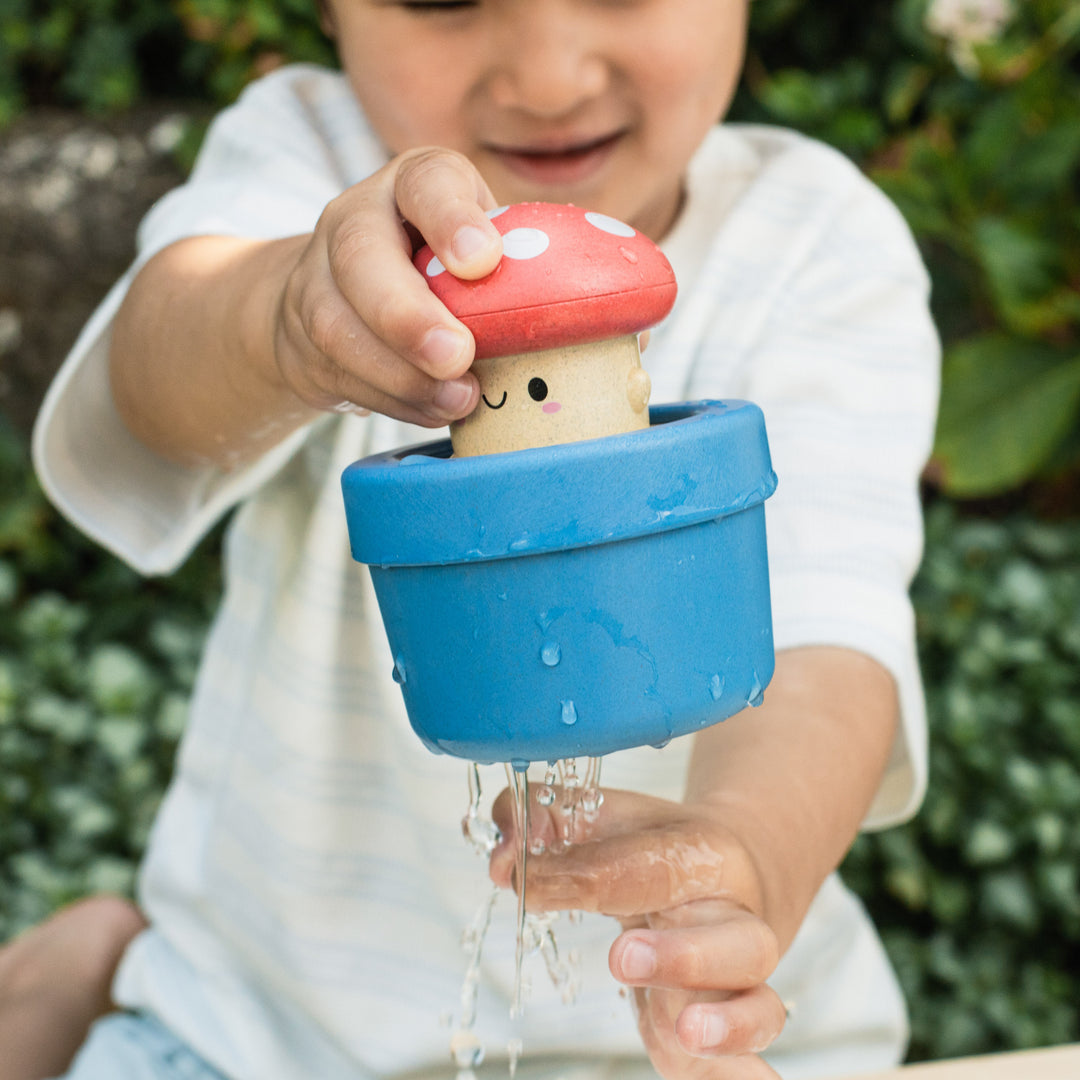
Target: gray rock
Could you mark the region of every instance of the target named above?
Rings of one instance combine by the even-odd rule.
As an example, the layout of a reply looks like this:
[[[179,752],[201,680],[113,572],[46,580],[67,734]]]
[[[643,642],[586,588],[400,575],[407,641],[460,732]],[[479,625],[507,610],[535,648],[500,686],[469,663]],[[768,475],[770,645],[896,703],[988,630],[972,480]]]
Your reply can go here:
[[[0,134],[0,409],[24,435],[28,433],[48,383],[95,306],[133,258],[136,227],[151,204],[183,178],[173,152],[189,125],[200,123],[198,116],[166,106],[146,106],[114,120],[95,121],[79,114],[53,110],[32,110]]]

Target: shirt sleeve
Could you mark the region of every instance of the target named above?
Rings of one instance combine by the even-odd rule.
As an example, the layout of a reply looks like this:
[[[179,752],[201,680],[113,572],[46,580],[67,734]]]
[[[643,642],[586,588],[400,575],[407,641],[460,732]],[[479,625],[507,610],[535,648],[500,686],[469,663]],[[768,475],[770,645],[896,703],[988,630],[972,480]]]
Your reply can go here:
[[[276,473],[305,440],[306,430],[299,430],[254,463],[226,472],[214,466],[184,468],[154,455],[130,435],[114,407],[109,384],[108,355],[112,323],[135,273],[152,255],[179,239],[200,235],[230,235],[269,239],[310,232],[326,204],[350,182],[381,165],[382,155],[363,123],[341,77],[314,67],[296,66],[257,82],[211,125],[189,182],[162,198],[140,225],[135,263],[107,296],[80,335],[49,390],[36,423],[33,444],[35,466],[48,497],[77,527],[144,574],[162,574],[175,570],[214,521]]]
[[[929,280],[907,226],[890,202],[844,158],[820,148],[806,167],[831,194],[803,235],[803,248],[778,286],[748,363],[748,396],[763,408],[778,487],[766,510],[776,648],[818,644],[846,646],[875,658],[895,677],[902,725],[865,827],[882,827],[910,816],[922,801],[927,779],[926,714],[915,645],[914,616],[908,589],[923,552],[919,477],[932,445],[939,385],[940,346],[928,307]]]

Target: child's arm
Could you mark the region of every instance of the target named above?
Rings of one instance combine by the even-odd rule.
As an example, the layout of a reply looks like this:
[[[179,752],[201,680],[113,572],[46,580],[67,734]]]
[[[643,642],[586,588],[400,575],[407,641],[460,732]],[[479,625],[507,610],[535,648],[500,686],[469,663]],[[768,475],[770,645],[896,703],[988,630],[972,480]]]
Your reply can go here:
[[[892,677],[872,659],[848,649],[814,647],[781,652],[763,705],[697,734],[684,804],[623,792],[606,792],[601,814],[585,840],[561,852],[529,859],[527,903],[538,909],[584,909],[614,915],[625,928],[609,954],[613,975],[636,989],[640,1030],[652,1061],[665,1080],[703,1077],[701,1057],[733,1056],[726,1076],[746,1078],[775,1075],[755,1055],[777,1036],[784,1022],[784,1006],[765,982],[793,938],[822,882],[842,859],[871,803],[896,733],[897,703]],[[493,856],[491,871],[495,882],[511,883],[514,843],[506,800],[497,804],[497,821],[510,838]],[[554,824],[540,820],[537,828],[554,830]]]
[[[113,395],[125,423],[138,438],[165,457],[183,463],[214,463],[227,468],[253,458],[322,411],[355,406],[426,426],[438,426],[467,414],[477,401],[476,379],[467,373],[474,349],[470,334],[439,303],[410,262],[415,232],[421,235],[456,276],[475,279],[491,271],[501,255],[501,239],[483,212],[496,202],[469,161],[447,150],[410,150],[329,204],[311,235],[268,241],[216,236],[195,237],[172,244],[150,260],[135,279],[114,324],[110,355]]]

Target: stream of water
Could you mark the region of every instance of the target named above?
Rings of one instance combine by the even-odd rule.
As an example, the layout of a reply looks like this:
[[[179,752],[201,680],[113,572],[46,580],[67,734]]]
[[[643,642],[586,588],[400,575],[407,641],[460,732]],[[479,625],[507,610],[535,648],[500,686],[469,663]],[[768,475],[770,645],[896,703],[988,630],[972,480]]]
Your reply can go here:
[[[531,836],[530,787],[527,771],[505,766],[513,803],[514,827],[519,843],[515,851],[515,874],[518,882],[514,979],[509,1016],[514,1020],[522,1015],[529,985],[525,971],[526,958],[539,953],[548,976],[565,1004],[572,1004],[578,991],[577,958],[573,949],[560,954],[554,928],[559,912],[530,913],[525,909],[528,856],[561,851],[577,841],[579,822],[595,820],[604,799],[600,787],[601,757],[588,758],[583,777],[579,775],[577,759],[569,758],[550,764],[533,797],[538,805],[547,809],[558,804],[555,819],[557,840],[549,846],[540,835]],[[462,945],[468,959],[460,997],[458,1020],[450,1040],[451,1056],[458,1070],[455,1080],[477,1080],[475,1070],[484,1060],[485,1048],[475,1029],[483,947],[500,890],[492,885],[463,934]],[[502,837],[496,824],[481,811],[482,793],[479,767],[474,762],[468,769],[469,806],[461,822],[464,837],[478,853],[488,859]],[[507,1048],[510,1080],[514,1079],[523,1047],[521,1038],[513,1038]]]

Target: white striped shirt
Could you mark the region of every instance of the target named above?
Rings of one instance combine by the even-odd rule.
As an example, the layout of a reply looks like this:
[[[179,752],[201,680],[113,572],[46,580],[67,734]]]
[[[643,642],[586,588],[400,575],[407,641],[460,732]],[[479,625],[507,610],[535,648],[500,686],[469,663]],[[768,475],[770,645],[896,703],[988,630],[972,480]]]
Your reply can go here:
[[[331,416],[290,437],[256,463],[233,472],[175,467],[144,450],[124,429],[109,397],[106,358],[111,321],[136,267],[172,240],[209,233],[269,238],[311,231],[325,203],[386,161],[341,75],[296,65],[262,79],[213,124],[191,180],[156,206],[141,227],[139,260],[87,325],[48,395],[35,435],[36,465],[50,497],[78,526],[145,574],[169,573],[222,513],[240,503],[225,544],[226,591],[206,649],[174,778],[154,830],[141,879],[141,901],[154,926],[127,951],[116,984],[119,1001],[154,1012],[224,1073],[239,1080],[449,1077],[448,1028],[439,1019],[457,1008],[465,959],[458,940],[485,889],[485,867],[458,836],[467,793],[464,763],[427,753],[408,727],[366,570],[350,559],[339,484],[341,469],[368,453],[437,436],[383,417]],[[930,447],[936,405],[938,346],[927,308],[928,281],[909,233],[894,208],[840,155],[792,132],[722,125],[713,131],[690,166],[686,206],[664,246],[680,282],[679,300],[645,353],[657,401],[742,397],[763,407],[780,488],[767,508],[776,647],[834,643],[873,655],[896,677],[904,720],[869,825],[901,820],[918,806],[926,778],[925,722],[907,589],[922,549],[917,477]],[[857,903],[831,878],[773,980],[795,1011],[772,1057],[788,1079],[884,1067],[898,1055],[905,1029],[901,1001],[875,936]],[[630,1011],[607,970],[606,953],[618,927],[599,917],[559,926],[560,943],[580,951],[583,991],[576,1005],[564,1007],[538,970],[523,1022],[512,1026],[507,1009],[513,973],[512,902],[504,898],[487,940],[477,1029],[495,1059],[515,1034],[525,1040],[521,1076],[652,1077]],[[689,739],[622,753],[605,762],[604,783],[680,799]],[[490,795],[502,785],[501,771],[485,771]]]

